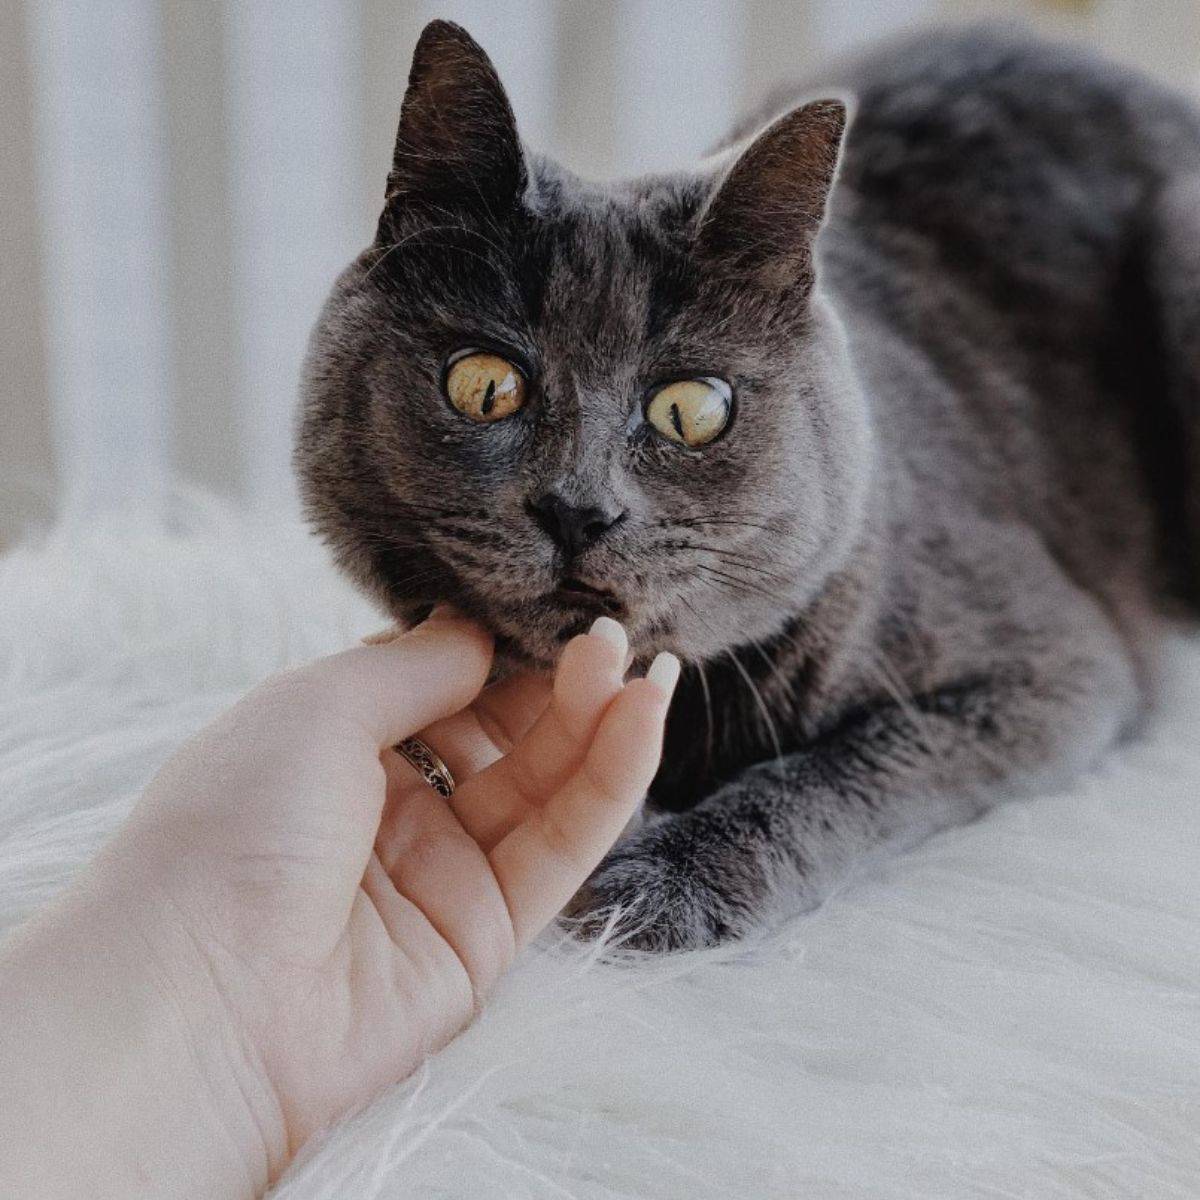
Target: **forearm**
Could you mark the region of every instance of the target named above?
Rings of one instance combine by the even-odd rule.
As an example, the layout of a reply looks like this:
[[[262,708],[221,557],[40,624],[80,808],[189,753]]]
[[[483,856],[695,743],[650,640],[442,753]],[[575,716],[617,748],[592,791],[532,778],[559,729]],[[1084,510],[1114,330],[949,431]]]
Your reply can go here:
[[[215,1200],[240,1200],[260,1195],[283,1164],[286,1151],[277,1107],[254,1063],[220,1012],[220,997],[206,993],[208,974],[187,958],[198,953],[161,913],[148,912],[141,900],[120,895],[120,883],[94,870],[55,905],[35,918],[0,950],[0,1194],[49,1200],[203,1196]]]

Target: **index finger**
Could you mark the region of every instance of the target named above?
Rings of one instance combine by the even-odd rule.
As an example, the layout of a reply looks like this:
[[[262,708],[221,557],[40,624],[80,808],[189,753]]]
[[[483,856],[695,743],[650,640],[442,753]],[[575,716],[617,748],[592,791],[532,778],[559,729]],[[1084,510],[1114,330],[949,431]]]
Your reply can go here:
[[[266,686],[276,691],[277,702],[297,704],[349,722],[361,728],[377,749],[391,746],[425,726],[462,709],[474,699],[486,681],[492,658],[492,639],[485,629],[460,615],[438,613],[408,633],[385,644],[363,645],[329,656],[278,677]]]

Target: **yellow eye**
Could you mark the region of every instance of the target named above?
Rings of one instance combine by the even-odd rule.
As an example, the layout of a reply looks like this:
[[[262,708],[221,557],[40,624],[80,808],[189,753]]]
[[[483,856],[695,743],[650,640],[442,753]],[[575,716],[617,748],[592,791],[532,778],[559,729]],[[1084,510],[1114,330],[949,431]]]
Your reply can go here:
[[[484,351],[460,357],[450,365],[445,378],[445,392],[452,405],[470,419],[482,423],[495,422],[509,416],[523,407],[526,401],[526,382],[518,368],[504,358]]]
[[[728,424],[732,405],[731,390],[724,381],[713,378],[697,378],[667,384],[654,393],[646,409],[646,418],[658,431],[671,440],[690,447],[698,447],[715,439]]]

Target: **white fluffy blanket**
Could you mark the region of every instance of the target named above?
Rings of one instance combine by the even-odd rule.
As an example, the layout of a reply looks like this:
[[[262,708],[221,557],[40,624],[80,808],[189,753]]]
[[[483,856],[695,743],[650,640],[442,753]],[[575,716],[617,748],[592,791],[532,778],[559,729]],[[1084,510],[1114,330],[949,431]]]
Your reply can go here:
[[[1162,713],[1145,737],[1070,791],[1012,805],[895,860],[755,948],[612,967],[552,937],[522,961],[480,1021],[417,1075],[321,1141],[276,1189],[278,1197],[371,1200],[378,1197],[717,1198],[1185,1198],[1200,1194],[1200,643],[1171,644]],[[0,558],[0,919],[8,927],[62,886],[117,823],[139,789],[177,742],[269,671],[342,646],[379,622],[328,569],[322,551],[296,530],[272,531],[192,501],[171,535],[98,525],[61,531]]]

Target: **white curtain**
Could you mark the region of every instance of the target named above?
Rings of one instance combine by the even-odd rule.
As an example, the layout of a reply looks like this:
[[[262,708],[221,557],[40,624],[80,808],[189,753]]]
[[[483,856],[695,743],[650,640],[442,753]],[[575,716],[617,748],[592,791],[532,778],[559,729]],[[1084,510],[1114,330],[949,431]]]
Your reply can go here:
[[[154,517],[175,480],[192,481],[274,514],[295,507],[289,462],[297,377],[308,332],[334,273],[370,238],[414,40],[425,20],[441,15],[462,22],[491,53],[512,97],[524,135],[585,174],[610,175],[684,164],[705,151],[737,111],[775,82],[856,41],[936,17],[1023,12],[1093,39],[1186,84],[1199,75],[1200,3],[1166,0],[793,0],[109,0],[27,0],[0,18],[0,77],[16,80],[28,104],[13,104],[8,139],[25,137],[0,163],[0,214],[8,238],[33,241],[34,252],[10,256],[25,276],[7,281],[0,345],[0,471],[32,488],[0,491],[12,532],[14,495],[36,493],[46,507],[132,506]]]

